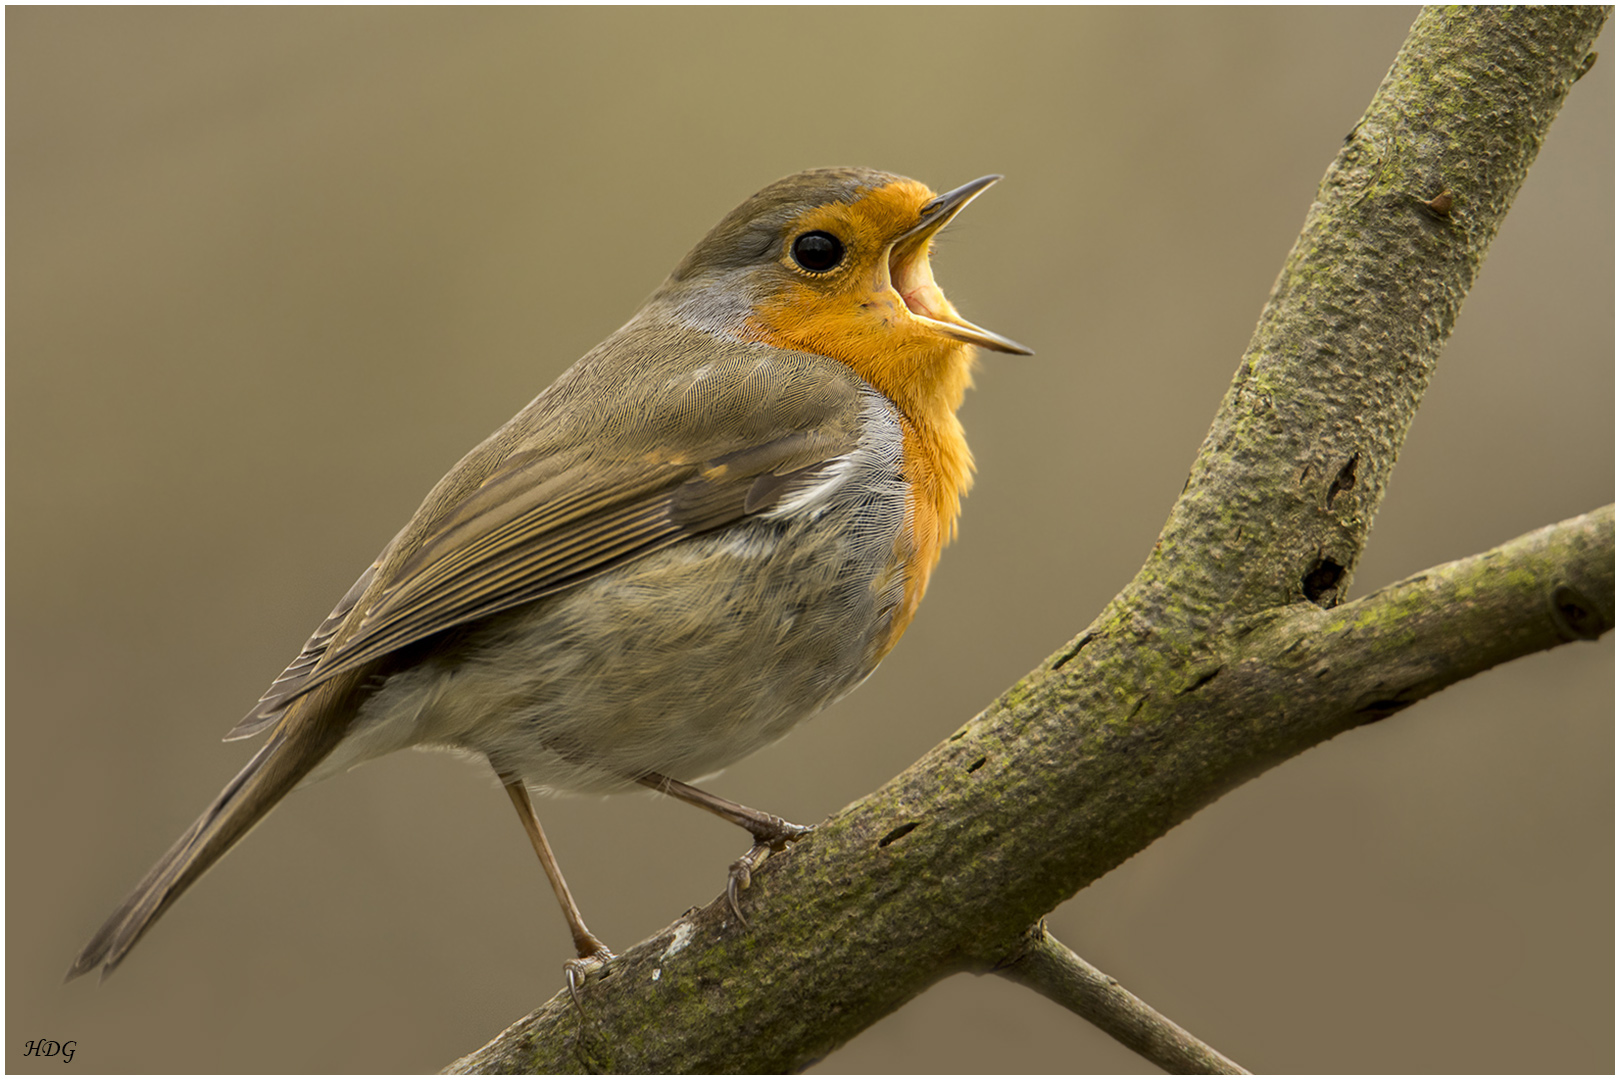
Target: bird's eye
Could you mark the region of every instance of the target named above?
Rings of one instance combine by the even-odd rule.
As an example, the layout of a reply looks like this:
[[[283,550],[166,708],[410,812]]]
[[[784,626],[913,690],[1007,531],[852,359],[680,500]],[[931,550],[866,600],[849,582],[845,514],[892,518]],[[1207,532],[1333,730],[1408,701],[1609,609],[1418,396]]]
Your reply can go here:
[[[793,241],[791,252],[795,262],[804,269],[813,272],[825,272],[837,266],[844,259],[845,251],[843,243],[836,237],[824,231],[812,231],[799,236]]]

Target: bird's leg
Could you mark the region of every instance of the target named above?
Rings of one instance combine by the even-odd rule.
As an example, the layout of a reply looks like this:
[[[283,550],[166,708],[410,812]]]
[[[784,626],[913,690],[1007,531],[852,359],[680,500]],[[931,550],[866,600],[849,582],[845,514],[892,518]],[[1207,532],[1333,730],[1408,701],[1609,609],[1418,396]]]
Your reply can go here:
[[[577,1007],[582,1010],[577,986],[591,973],[613,959],[613,954],[586,926],[543,831],[526,787],[518,777],[497,771],[529,837],[561,907],[574,941],[577,958],[564,963],[570,993]]]
[[[751,885],[751,875],[772,851],[780,851],[809,834],[812,829],[711,794],[660,773],[647,773],[637,779],[641,784],[710,812],[748,831],[755,840],[753,847],[730,866],[726,897],[737,919],[746,926],[748,921],[741,911],[738,893]]]

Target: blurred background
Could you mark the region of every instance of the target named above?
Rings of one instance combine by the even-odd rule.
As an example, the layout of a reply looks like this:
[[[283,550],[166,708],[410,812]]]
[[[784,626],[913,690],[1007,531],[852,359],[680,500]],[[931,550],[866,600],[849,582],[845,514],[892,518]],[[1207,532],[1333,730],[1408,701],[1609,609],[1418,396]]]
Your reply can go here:
[[[434,1071],[481,1044],[558,990],[569,939],[525,837],[490,773],[445,756],[401,754],[295,796],[160,923],[110,982],[59,983],[79,945],[251,753],[221,740],[445,469],[630,314],[721,215],[772,179],[807,167],[864,163],[946,188],[993,171],[1008,177],[951,227],[933,265],[965,316],[1033,346],[1034,358],[987,357],[963,415],[980,467],[960,531],[906,640],[862,691],[709,786],[797,821],[817,822],[901,770],[1081,629],[1140,565],[1176,496],[1324,171],[1386,72],[1416,9],[152,9],[14,8],[7,10],[7,1069],[61,1069],[21,1054],[26,1039],[77,1040],[78,1071]],[[1227,796],[1052,914],[1056,935],[1182,1024],[1257,1072],[1611,1072],[1614,1067],[1613,635],[1518,661],[1312,751]],[[1410,438],[1356,581],[1356,594],[1613,500],[1613,32],[1556,123],[1465,309]],[[743,835],[673,802],[630,796],[543,801],[540,811],[593,930],[626,948],[719,892]],[[1065,1012],[998,979],[960,976],[940,984],[819,1064],[820,1072],[1141,1071],[1143,1063]]]

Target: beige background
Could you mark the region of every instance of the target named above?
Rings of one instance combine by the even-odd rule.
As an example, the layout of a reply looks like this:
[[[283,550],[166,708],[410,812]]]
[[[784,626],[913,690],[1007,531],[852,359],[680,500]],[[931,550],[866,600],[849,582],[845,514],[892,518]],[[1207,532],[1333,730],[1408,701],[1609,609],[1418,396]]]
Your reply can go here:
[[[7,1059],[10,1070],[62,1067],[19,1055],[27,1038],[78,1040],[74,1071],[432,1070],[478,1045],[557,990],[568,938],[509,805],[487,774],[451,758],[405,754],[295,796],[167,917],[109,983],[58,984],[69,957],[250,752],[219,741],[444,469],[629,314],[703,231],[760,185],[807,166],[869,163],[945,188],[995,170],[1008,176],[952,229],[935,261],[940,279],[967,316],[1032,345],[1035,358],[988,357],[963,415],[981,466],[961,532],[908,639],[863,691],[710,786],[798,820],[817,821],[901,769],[1076,632],[1138,567],[1182,481],[1323,171],[1388,68],[1413,10],[109,10],[8,10],[8,434]],[[1054,913],[1058,935],[1196,1032],[1258,1071],[1613,1070],[1613,638],[1522,660],[1309,753],[1232,794]],[[1613,40],[1607,34],[1597,66],[1575,90],[1486,265],[1412,434],[1355,586],[1358,593],[1613,499]],[[540,809],[595,930],[625,947],[717,894],[742,835],[681,806],[624,796],[545,802]],[[824,1071],[1117,1071],[1141,1064],[1068,1014],[998,980],[962,977],[943,983],[822,1063]]]

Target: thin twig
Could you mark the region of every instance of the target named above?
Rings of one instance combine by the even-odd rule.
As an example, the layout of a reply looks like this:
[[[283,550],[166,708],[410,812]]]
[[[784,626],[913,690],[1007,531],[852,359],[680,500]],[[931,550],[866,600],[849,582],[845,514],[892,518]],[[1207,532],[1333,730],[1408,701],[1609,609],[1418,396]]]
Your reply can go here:
[[[1247,1075],[1248,1071],[1167,1018],[1053,937],[1042,920],[1032,927],[1015,957],[992,972],[1033,990],[1097,1026],[1109,1036],[1168,1073]]]

